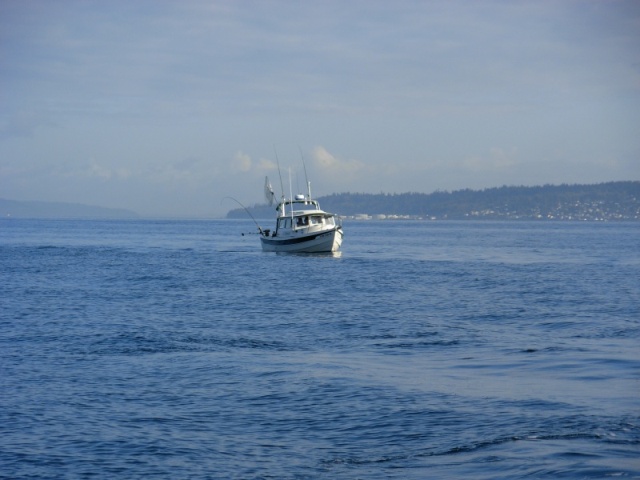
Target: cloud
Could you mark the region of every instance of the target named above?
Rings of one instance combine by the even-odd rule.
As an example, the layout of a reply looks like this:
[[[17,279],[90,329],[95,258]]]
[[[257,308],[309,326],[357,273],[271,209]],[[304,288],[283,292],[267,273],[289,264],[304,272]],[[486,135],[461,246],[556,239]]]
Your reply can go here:
[[[46,170],[39,173],[43,174],[54,175],[69,179],[96,179],[104,181],[119,180],[125,180],[131,177],[132,173],[129,169],[120,167],[108,167],[92,158],[89,161],[74,165],[56,165],[52,166],[50,171]]]
[[[231,170],[234,172],[249,172],[252,166],[252,162],[251,158],[248,154],[238,151],[235,155],[232,161],[231,166]]]
[[[347,175],[356,173],[364,169],[365,165],[363,162],[353,159],[347,160],[343,160],[335,156],[329,152],[322,146],[318,146],[313,149],[312,156],[315,166],[320,169],[325,173],[347,174]]]
[[[217,167],[213,161],[198,157],[190,156],[183,159],[175,161],[170,161],[165,163],[149,165],[140,172],[137,176],[142,181],[150,180],[157,185],[173,190],[188,189],[192,194],[195,189],[207,188],[212,185],[221,174],[221,169]]]
[[[277,167],[276,163],[270,160],[264,158],[260,158],[255,168],[259,173],[262,173],[276,170],[278,168]]]
[[[113,176],[114,172],[110,169],[102,166],[98,164],[94,161],[92,161],[89,167],[86,171],[86,175],[90,177],[97,177],[106,180],[110,180]]]
[[[238,151],[232,160],[230,166],[230,170],[234,173],[253,173],[263,175],[266,173],[277,170],[277,166],[275,162],[265,158],[261,158],[256,161],[252,160],[251,156],[241,151]]]

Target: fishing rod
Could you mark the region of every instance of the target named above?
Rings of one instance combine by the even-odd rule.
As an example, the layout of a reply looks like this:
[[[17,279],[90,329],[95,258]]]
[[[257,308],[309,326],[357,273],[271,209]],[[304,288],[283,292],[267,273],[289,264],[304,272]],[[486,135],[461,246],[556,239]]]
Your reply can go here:
[[[251,218],[254,222],[258,230],[261,235],[265,235],[262,229],[248,209],[239,201],[233,197],[229,196],[227,196],[222,199],[230,199],[234,201],[244,209],[245,211]]]

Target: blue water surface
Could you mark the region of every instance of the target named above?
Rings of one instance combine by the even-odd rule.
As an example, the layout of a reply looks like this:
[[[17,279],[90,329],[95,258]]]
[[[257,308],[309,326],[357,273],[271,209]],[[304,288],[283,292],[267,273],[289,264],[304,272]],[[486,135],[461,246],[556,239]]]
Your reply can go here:
[[[334,255],[283,255],[261,252],[252,221],[84,221],[2,219],[0,229],[0,478],[106,478],[371,479],[474,478],[479,479],[640,477],[640,223],[421,222],[401,221],[345,222],[344,251]]]

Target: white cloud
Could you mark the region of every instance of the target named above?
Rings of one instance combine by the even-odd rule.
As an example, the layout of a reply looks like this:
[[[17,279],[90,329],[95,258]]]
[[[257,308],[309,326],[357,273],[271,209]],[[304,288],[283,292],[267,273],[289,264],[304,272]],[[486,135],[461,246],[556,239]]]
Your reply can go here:
[[[131,173],[129,169],[120,167],[110,168],[98,163],[93,158],[90,162],[89,166],[79,173],[82,176],[97,178],[108,181],[111,180],[124,180],[130,177]]]
[[[231,163],[231,170],[234,172],[248,172],[252,166],[252,162],[251,158],[248,154],[238,151],[235,155]]]
[[[241,151],[238,151],[232,160],[230,166],[230,170],[234,173],[249,173],[263,175],[278,169],[276,163],[268,159],[262,157],[254,161],[249,154],[247,154]]]
[[[66,179],[68,181],[91,179],[95,179],[104,181],[119,180],[125,180],[132,176],[130,169],[123,167],[111,166],[107,166],[103,163],[98,161],[94,158],[90,158],[89,160],[80,162],[73,162],[54,164],[47,164],[42,166],[34,165],[25,170],[31,176],[50,177],[52,176]]]
[[[355,159],[344,160],[335,156],[321,146],[318,146],[313,149],[312,156],[315,166],[325,173],[346,174],[353,174],[365,169],[365,163]]]
[[[255,167],[255,171],[256,170],[260,173],[265,173],[277,170],[277,166],[276,163],[270,160],[264,158],[260,158],[260,159]]]

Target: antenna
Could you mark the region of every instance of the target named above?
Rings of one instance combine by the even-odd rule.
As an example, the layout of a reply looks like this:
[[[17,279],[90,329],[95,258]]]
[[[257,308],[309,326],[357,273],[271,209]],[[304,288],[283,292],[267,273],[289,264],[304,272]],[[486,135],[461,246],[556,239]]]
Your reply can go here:
[[[282,196],[283,197],[285,196],[283,183],[280,166],[278,157],[276,149],[274,144],[274,151],[276,158],[279,176],[280,180]]]
[[[294,217],[293,210],[293,195],[292,191],[291,174],[291,170],[290,166],[288,170],[289,176],[289,183],[290,195],[290,199],[289,203],[291,216],[292,228],[293,228]]]
[[[308,180],[307,172],[306,168],[306,164],[304,160],[304,157],[300,146],[298,146],[298,147],[300,151],[302,161],[305,175],[305,180],[307,185],[308,195],[308,199],[311,200],[311,188],[310,183]]]

